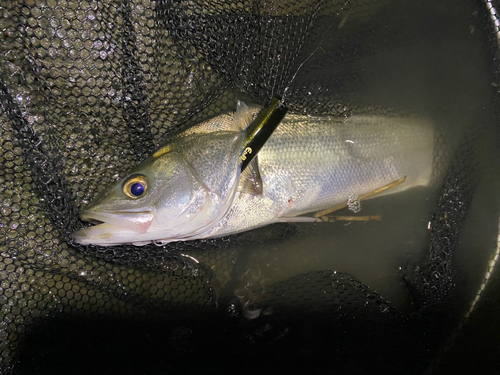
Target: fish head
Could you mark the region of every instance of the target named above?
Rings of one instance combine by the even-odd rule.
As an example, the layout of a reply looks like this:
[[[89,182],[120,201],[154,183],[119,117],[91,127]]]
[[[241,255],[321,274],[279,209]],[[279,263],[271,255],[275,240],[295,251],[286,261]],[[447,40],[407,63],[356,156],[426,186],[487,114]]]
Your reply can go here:
[[[252,120],[252,110],[240,101],[234,116],[221,115],[200,123],[170,138],[165,145],[128,173],[125,177],[102,192],[80,215],[82,219],[97,224],[73,233],[75,242],[86,245],[92,244],[106,246],[125,244],[142,245],[153,242],[160,244],[176,241],[205,238],[223,221],[223,217],[229,212],[237,192],[241,173],[241,165],[240,156],[246,141],[246,129]]]
[[[157,156],[153,155],[131,171],[128,175],[102,192],[79,216],[84,220],[96,224],[78,231],[74,235],[75,242],[86,245],[92,244],[106,246],[125,244],[141,245],[155,241],[169,242],[183,239],[201,231],[213,221],[220,208],[220,197],[209,190],[197,177],[188,163],[176,152],[167,152]]]

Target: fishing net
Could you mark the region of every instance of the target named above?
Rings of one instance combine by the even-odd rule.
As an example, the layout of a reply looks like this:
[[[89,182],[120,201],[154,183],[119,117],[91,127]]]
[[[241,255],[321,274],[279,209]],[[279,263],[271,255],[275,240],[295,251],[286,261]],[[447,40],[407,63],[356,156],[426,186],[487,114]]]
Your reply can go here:
[[[211,373],[361,373],[390,373],[459,372],[481,363],[486,374],[500,341],[466,350],[468,339],[486,343],[500,329],[489,326],[499,308],[494,298],[495,276],[498,218],[495,139],[498,135],[498,18],[495,1],[295,0],[258,1],[130,0],[112,1],[0,0],[0,368],[2,373],[137,373],[152,374],[199,370]],[[237,99],[263,104],[275,95],[284,97],[290,111],[310,115],[352,116],[356,114],[431,117],[437,123],[432,185],[425,197],[432,209],[408,231],[408,244],[423,233],[426,239],[418,258],[401,264],[393,279],[405,288],[407,305],[398,307],[361,277],[334,269],[298,270],[294,275],[275,282],[256,282],[260,272],[249,266],[260,256],[276,271],[280,266],[268,251],[324,228],[296,224],[279,224],[225,238],[173,243],[163,246],[80,246],[72,242],[72,233],[84,226],[77,213],[111,182],[118,179],[155,149],[166,137],[199,121],[236,107]],[[462,315],[476,317],[476,324],[461,320]],[[405,197],[400,210],[413,208]],[[466,264],[475,264],[474,271],[467,271]],[[484,299],[475,293],[485,288]],[[451,360],[458,352],[462,361]]]

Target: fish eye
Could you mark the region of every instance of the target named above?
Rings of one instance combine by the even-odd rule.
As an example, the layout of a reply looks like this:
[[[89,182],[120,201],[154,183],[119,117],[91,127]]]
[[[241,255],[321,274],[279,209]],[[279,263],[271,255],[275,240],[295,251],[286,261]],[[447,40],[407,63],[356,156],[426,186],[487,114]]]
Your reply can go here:
[[[136,199],[142,197],[146,193],[148,185],[148,180],[146,176],[140,175],[135,175],[126,180],[123,185],[123,193],[132,199]]]

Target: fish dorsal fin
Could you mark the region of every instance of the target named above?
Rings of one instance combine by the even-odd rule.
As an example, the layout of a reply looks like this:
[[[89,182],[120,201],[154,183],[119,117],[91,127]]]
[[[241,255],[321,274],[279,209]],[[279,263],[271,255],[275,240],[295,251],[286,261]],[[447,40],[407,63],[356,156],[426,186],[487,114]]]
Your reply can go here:
[[[241,131],[245,130],[252,121],[253,119],[252,111],[250,109],[244,102],[238,100],[237,104],[237,108],[234,117],[235,130]]]
[[[259,170],[258,163],[258,157],[255,157],[248,165],[241,175],[240,179],[240,183],[238,187],[238,191],[248,194],[255,195],[262,195],[263,191],[263,186],[262,181]]]

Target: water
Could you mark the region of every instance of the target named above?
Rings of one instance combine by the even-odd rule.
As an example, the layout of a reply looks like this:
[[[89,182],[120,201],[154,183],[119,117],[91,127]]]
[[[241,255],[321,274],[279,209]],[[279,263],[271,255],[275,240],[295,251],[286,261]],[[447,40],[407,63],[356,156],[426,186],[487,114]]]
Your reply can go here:
[[[340,103],[344,102],[352,113],[367,111],[367,106],[374,108],[395,108],[399,111],[430,119],[434,122],[437,138],[435,171],[436,179],[428,189],[420,188],[363,202],[360,215],[382,214],[382,221],[344,223],[296,224],[297,234],[279,243],[263,243],[233,250],[247,253],[245,261],[238,264],[235,277],[238,281],[231,291],[252,300],[252,292],[301,273],[325,269],[350,274],[376,291],[400,309],[411,310],[411,300],[403,280],[403,271],[410,266],[424,266],[429,249],[429,236],[428,225],[437,202],[437,190],[442,182],[450,162],[468,127],[476,128],[480,137],[493,127],[494,122],[487,47],[479,31],[481,20],[467,6],[450,8],[433,2],[417,5],[396,6],[392,3],[386,7],[392,12],[379,11],[369,25],[361,18],[352,17],[345,20],[340,29],[327,27],[324,39],[321,48],[317,49],[317,43],[306,44],[303,56],[308,57],[311,50],[315,50],[313,57],[304,65],[295,83],[297,87],[308,86],[313,94],[336,90]],[[496,223],[476,224],[495,217],[497,205],[488,205],[488,199],[479,193],[474,202],[457,250],[457,271],[460,287],[460,307],[456,307],[456,316],[460,316],[480,284],[492,248],[491,237]],[[375,45],[379,34],[386,35],[391,44]],[[365,35],[368,42],[364,43],[362,39],[352,39],[351,35]],[[357,59],[355,48],[364,48],[365,53]],[[351,215],[347,210],[336,214]],[[324,63],[329,60],[337,60],[333,64]]]
[[[215,275],[213,285],[218,291],[219,311],[226,318],[223,301],[238,296],[240,305],[257,302],[264,291],[279,282],[312,270],[328,270],[349,274],[377,292],[400,311],[414,312],[413,301],[402,279],[405,268],[425,265],[429,247],[428,224],[437,205],[437,192],[454,151],[462,140],[465,128],[472,127],[483,141],[478,148],[483,165],[489,165],[477,177],[479,183],[453,255],[456,287],[451,303],[438,309],[448,309],[450,331],[454,328],[479,289],[491,254],[496,245],[498,222],[498,176],[495,160],[499,150],[483,140],[499,136],[492,130],[496,123],[495,93],[491,81],[493,55],[482,25],[482,9],[475,9],[476,2],[428,1],[385,1],[374,11],[351,13],[347,10],[338,16],[330,16],[324,23],[339,25],[329,29],[322,46],[301,70],[290,92],[290,99],[294,98],[294,89],[303,88],[301,94],[311,92],[310,109],[323,100],[323,95],[331,97],[340,112],[408,113],[433,120],[438,136],[436,180],[430,188],[419,188],[362,202],[360,215],[382,214],[382,220],[363,223],[282,224],[250,232],[248,245],[189,253],[210,267]],[[100,361],[116,370],[117,365],[130,372],[129,360],[142,372],[159,373],[173,369],[193,370],[193,357],[205,371],[211,367],[217,373],[251,373],[275,370],[262,362],[262,354],[270,353],[269,357],[284,358],[285,350],[275,352],[276,345],[260,345],[264,349],[255,356],[255,348],[243,340],[217,341],[220,336],[241,339],[237,331],[250,324],[247,318],[239,325],[225,323],[222,330],[210,316],[208,324],[195,324],[191,316],[185,317],[185,332],[195,331],[195,339],[184,346],[169,345],[175,338],[167,327],[178,324],[165,314],[165,320],[157,324],[146,319],[122,322],[114,316],[110,321],[89,319],[66,325],[54,319],[52,329],[42,330],[24,359],[35,366],[67,364],[68,371]],[[480,315],[460,342],[462,346],[449,360],[460,373],[460,366],[470,358],[471,347],[480,362],[485,347],[498,348],[498,281],[487,290],[486,308],[479,306]],[[366,370],[372,363],[365,355],[384,351],[368,339],[364,353],[361,347],[327,347],[328,354],[344,359],[344,354]],[[71,181],[78,193],[87,194],[87,182],[91,177],[103,182],[102,174],[83,171],[81,180]],[[311,346],[317,342],[315,336],[299,336],[292,354],[301,353],[302,346]],[[107,169],[116,173],[125,170],[123,155],[115,155]],[[319,30],[313,43],[305,42],[304,58],[314,49],[325,28]],[[109,132],[114,141],[103,144],[103,155],[116,149],[117,133]],[[333,326],[333,344],[344,332],[344,327]],[[496,363],[497,350],[491,350],[486,363]],[[251,323],[266,321],[263,315],[254,314]],[[235,107],[225,99],[217,109]],[[422,352],[416,352],[417,362],[428,348],[416,346]],[[391,363],[399,358],[391,353],[387,357]],[[120,298],[133,300],[135,296],[119,294]],[[414,336],[408,333],[408,342],[414,341]],[[313,321],[304,331],[315,328]],[[234,327],[234,336],[226,334]],[[102,126],[109,129],[109,124],[103,121]],[[365,331],[358,335],[365,340]],[[74,356],[64,355],[71,350]],[[296,90],[295,99],[301,99]],[[432,325],[425,326],[430,333]],[[242,349],[236,347],[243,342]],[[282,236],[288,230],[290,235]]]
[[[349,274],[374,289],[397,307],[403,309],[408,308],[407,292],[402,277],[404,268],[412,262],[416,262],[428,246],[428,218],[433,207],[432,190],[423,188],[417,188],[412,191],[400,193],[362,202],[362,215],[382,214],[382,221],[358,222],[336,222],[292,224],[297,232],[282,242],[270,241],[233,250],[246,254],[238,263],[233,278],[237,280],[233,289],[228,291],[252,300],[255,291],[302,273],[312,271],[329,270]],[[353,215],[346,210],[336,213]],[[291,224],[276,224],[280,226]]]

